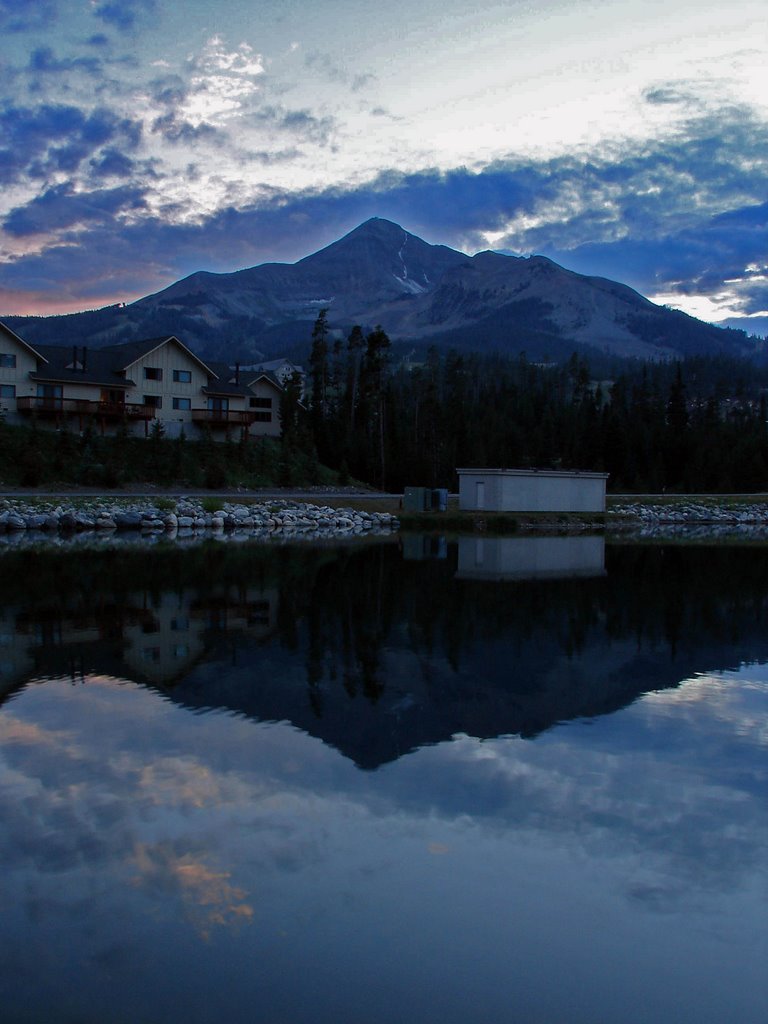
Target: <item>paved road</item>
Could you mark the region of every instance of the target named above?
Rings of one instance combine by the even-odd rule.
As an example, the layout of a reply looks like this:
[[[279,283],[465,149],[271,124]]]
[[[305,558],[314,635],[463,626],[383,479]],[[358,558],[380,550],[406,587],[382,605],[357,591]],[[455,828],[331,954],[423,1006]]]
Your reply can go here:
[[[133,490],[107,490],[99,488],[63,488],[55,490],[0,488],[0,498],[50,498],[67,497],[140,498],[171,497],[216,497],[226,500],[241,498],[271,499],[286,498],[320,504],[325,500],[338,500],[373,501],[402,498],[402,494],[370,491],[323,488],[302,490],[289,488],[255,489],[227,489],[219,490],[172,488],[157,487]]]
[[[712,492],[696,493],[686,493],[680,494],[672,492],[661,492],[663,493],[639,494],[628,494],[608,493],[606,498],[610,501],[645,502],[652,500],[687,501],[704,500],[714,500],[764,501],[768,500],[768,493],[764,492],[750,493],[716,493]]]

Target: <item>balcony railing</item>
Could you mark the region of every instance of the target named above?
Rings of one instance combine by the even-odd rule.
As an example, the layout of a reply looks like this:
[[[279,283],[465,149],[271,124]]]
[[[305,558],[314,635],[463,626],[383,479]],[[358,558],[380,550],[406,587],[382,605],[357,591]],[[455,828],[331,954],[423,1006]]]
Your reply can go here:
[[[19,413],[36,415],[42,417],[83,416],[107,419],[127,419],[150,420],[154,417],[155,411],[153,407],[141,404],[108,402],[50,397],[25,396],[17,398],[17,409]]]
[[[202,409],[192,409],[192,416],[193,423],[215,426],[227,426],[231,425],[250,426],[256,419],[256,410],[224,410]]]

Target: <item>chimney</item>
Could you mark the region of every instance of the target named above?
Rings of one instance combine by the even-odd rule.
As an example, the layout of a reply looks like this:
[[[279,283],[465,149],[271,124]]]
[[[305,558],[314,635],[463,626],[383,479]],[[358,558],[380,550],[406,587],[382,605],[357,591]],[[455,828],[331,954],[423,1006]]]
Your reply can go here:
[[[83,346],[82,365],[82,372],[86,373],[87,363],[87,355],[88,351],[86,346]]]
[[[72,370],[76,372],[77,364],[77,354],[78,352],[77,345],[72,345]]]
[[[236,361],[235,368],[235,384],[239,387],[240,379],[240,363]]]

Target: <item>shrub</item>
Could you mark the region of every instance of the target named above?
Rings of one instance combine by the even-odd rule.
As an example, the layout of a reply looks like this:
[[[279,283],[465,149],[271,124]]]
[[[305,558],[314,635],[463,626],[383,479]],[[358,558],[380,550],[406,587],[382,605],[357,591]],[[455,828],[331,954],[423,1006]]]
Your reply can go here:
[[[205,468],[205,477],[204,486],[208,489],[220,489],[226,487],[227,483],[227,477],[224,465],[218,461],[210,461]]]
[[[34,487],[39,486],[43,479],[45,471],[45,466],[42,454],[37,447],[31,447],[21,453],[20,462],[20,483],[24,486]]]

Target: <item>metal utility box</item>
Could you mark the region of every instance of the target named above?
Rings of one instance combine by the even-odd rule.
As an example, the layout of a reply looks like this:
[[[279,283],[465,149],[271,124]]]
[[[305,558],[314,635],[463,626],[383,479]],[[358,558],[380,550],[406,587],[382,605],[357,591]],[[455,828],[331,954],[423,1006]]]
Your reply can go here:
[[[406,487],[404,491],[403,506],[403,510],[407,512],[422,512],[431,510],[431,490],[424,487]]]
[[[448,490],[443,488],[436,488],[431,490],[431,511],[443,512],[447,511]]]
[[[440,488],[407,487],[404,489],[403,510],[409,512],[446,512],[447,506],[448,490]]]

